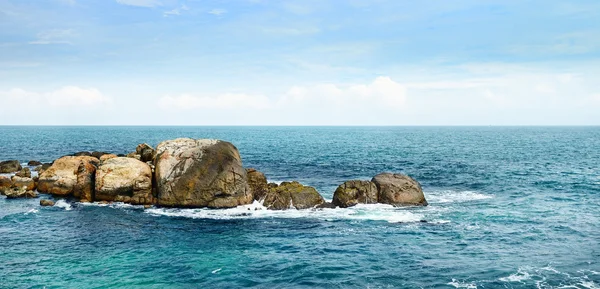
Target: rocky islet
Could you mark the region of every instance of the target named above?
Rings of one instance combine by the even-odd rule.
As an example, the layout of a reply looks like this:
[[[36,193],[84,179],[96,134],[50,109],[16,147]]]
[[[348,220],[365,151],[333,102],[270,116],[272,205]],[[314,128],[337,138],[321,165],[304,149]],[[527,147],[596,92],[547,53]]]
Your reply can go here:
[[[263,173],[253,168],[244,168],[238,149],[230,142],[220,140],[180,138],[161,142],[155,149],[145,143],[137,146],[136,151],[124,156],[103,152],[81,152],[60,158],[37,169],[40,177],[31,177],[30,168],[22,168],[18,160],[0,162],[0,168],[3,173],[13,173],[12,177],[0,176],[0,193],[10,198],[28,198],[37,197],[36,191],[59,197],[73,198],[83,202],[122,202],[137,205],[185,208],[231,208],[259,201],[268,209],[273,210],[349,207],[359,204],[381,203],[396,206],[426,206],[427,202],[419,183],[410,177],[402,174],[386,173],[379,174],[369,181],[361,180],[346,181],[336,189],[331,203],[327,203],[315,188],[292,181],[279,184],[269,183]],[[40,166],[39,162],[30,160],[29,164]],[[44,205],[51,205],[44,201]]]

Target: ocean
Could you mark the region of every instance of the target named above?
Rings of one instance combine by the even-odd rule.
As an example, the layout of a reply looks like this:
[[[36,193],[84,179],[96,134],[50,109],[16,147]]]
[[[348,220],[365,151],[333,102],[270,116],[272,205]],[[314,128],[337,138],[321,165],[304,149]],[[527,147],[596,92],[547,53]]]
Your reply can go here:
[[[327,199],[331,199],[335,188],[345,180],[368,179],[380,172],[402,172],[420,181],[430,206],[424,207],[394,208],[386,205],[361,205],[346,209],[265,211],[259,203],[227,210],[148,208],[123,204],[99,205],[60,200],[55,207],[39,207],[39,199],[11,200],[0,197],[0,288],[441,288],[600,288],[600,127],[99,127],[0,126],[0,160],[17,159],[24,163],[30,160],[49,162],[63,155],[85,150],[127,153],[144,141],[155,147],[160,141],[179,137],[224,139],[235,144],[240,151],[245,166],[261,170],[271,182],[296,180],[316,188]]]

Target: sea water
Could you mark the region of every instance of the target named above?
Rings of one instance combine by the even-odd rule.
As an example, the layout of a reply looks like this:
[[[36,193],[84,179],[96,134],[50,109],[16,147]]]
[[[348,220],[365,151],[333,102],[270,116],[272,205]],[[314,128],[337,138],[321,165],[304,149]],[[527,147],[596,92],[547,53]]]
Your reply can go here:
[[[245,166],[257,168],[272,182],[295,180],[316,187],[326,199],[331,199],[335,188],[345,180],[358,179],[367,180],[379,172],[402,172],[420,181],[430,206],[425,207],[396,208],[386,205],[360,205],[346,209],[268,211],[259,203],[225,210],[148,208],[117,203],[108,205],[86,204],[61,199],[54,207],[39,207],[39,199],[10,200],[0,197],[0,288],[233,288],[237,287],[280,288],[600,288],[600,127],[7,127],[0,127],[0,160],[17,159],[24,163],[30,160],[51,161],[61,156],[79,151],[132,152],[138,143],[146,142],[153,146],[164,140],[180,137],[224,139],[234,143],[240,151]]]

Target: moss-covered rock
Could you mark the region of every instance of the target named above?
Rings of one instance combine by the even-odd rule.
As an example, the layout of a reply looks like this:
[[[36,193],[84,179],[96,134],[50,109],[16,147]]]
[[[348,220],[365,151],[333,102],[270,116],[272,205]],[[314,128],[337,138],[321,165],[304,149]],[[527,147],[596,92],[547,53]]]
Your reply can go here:
[[[295,181],[291,182],[284,182],[277,186],[273,186],[269,184],[270,188],[264,200],[263,205],[269,209],[274,210],[299,209],[304,209],[313,208],[324,203],[325,201],[315,188],[303,185],[298,182]]]
[[[350,181],[346,181],[338,187],[334,193],[332,201],[333,205],[345,208],[349,207],[354,206],[360,203],[363,204],[372,204],[378,202],[378,193],[376,185],[372,182],[369,181],[354,180]]]
[[[268,192],[269,188],[266,177],[263,173],[252,168],[246,169],[248,181],[249,186],[252,192],[254,200],[261,201],[265,198]]]

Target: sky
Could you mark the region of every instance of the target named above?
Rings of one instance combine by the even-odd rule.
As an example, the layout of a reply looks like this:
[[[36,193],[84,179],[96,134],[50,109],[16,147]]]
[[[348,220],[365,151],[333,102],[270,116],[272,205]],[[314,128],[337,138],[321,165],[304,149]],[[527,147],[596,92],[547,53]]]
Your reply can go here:
[[[503,125],[600,125],[600,0],[558,0],[427,0],[421,1],[389,0],[278,0],[0,0],[0,125]]]

